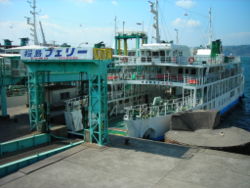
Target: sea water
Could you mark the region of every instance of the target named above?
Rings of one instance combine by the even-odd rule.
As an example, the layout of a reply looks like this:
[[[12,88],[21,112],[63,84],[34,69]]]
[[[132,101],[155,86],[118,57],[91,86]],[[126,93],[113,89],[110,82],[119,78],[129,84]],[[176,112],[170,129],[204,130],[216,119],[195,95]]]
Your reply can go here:
[[[244,69],[245,83],[244,94],[244,98],[243,98],[241,103],[238,105],[223,118],[222,125],[225,126],[235,126],[250,131],[250,57],[242,57],[241,60],[243,63],[242,65]]]

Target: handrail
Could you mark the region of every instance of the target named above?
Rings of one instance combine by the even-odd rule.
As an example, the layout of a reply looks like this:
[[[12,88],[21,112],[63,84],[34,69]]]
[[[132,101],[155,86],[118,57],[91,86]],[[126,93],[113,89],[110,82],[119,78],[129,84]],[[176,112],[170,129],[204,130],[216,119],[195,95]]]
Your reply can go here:
[[[171,74],[167,73],[163,74],[154,73],[150,73],[140,72],[142,73],[136,72],[129,72],[127,73],[109,73],[108,76],[108,81],[125,81],[123,80],[132,81],[148,81],[148,83],[152,83],[149,81],[162,81],[167,83],[171,82],[176,83],[182,83],[186,85],[192,86],[196,86],[210,83],[214,81],[215,80],[220,80],[232,77],[231,74],[226,72],[221,74],[215,75],[210,75],[202,77],[203,76],[196,76],[181,74]],[[234,76],[236,76],[241,73],[239,72],[235,72]]]
[[[126,114],[124,120],[140,119],[144,119],[161,116],[165,116],[172,113],[177,112],[189,110],[193,107],[200,103],[200,101],[198,100],[194,101],[192,96],[191,95],[183,98],[172,99],[164,101],[159,105],[147,104],[125,107]]]
[[[226,57],[222,55],[218,55],[215,57],[206,56],[200,55],[196,55],[192,57],[178,56],[142,56],[138,57],[134,56],[112,56],[117,59],[115,59],[115,64],[118,65],[124,65],[143,64],[148,64],[146,63],[153,64],[168,64],[166,63],[175,64],[182,64],[199,65],[212,64],[231,63],[239,63],[240,61],[240,57]],[[190,58],[192,58],[192,61],[190,61]]]

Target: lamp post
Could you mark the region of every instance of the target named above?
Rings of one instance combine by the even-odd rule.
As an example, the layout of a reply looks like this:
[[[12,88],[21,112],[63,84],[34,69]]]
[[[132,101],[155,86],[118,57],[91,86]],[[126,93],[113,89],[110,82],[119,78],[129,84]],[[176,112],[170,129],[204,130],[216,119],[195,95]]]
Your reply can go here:
[[[87,45],[88,45],[88,42],[82,42],[78,45],[78,49],[82,44]]]
[[[176,44],[180,43],[179,42],[178,33],[178,29],[174,28],[176,29],[174,29],[176,33]]]
[[[135,23],[139,26],[142,26],[142,33],[144,30],[144,22],[139,22]]]
[[[123,23],[123,36],[124,34],[125,22],[124,20]]]

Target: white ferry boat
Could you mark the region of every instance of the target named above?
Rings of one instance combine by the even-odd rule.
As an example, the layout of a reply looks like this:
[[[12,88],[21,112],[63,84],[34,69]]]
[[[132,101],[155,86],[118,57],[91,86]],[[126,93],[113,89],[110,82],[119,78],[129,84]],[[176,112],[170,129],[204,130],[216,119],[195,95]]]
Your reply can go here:
[[[120,45],[118,42],[118,48],[113,66],[110,70],[108,77],[109,89],[109,116],[125,113],[124,118],[128,131],[128,136],[155,139],[159,139],[163,138],[164,133],[169,130],[171,115],[179,112],[183,112],[193,110],[218,110],[221,115],[225,113],[239,102],[239,98],[243,96],[244,84],[244,77],[240,57],[226,56],[223,54],[221,40],[211,41],[207,48],[192,49],[187,46],[174,44],[173,42],[161,43],[159,37],[157,2],[151,4],[152,12],[155,17],[156,39],[157,43],[151,44],[145,44],[130,53],[126,48],[123,52],[119,49]],[[126,41],[126,36],[137,35],[142,35],[143,33],[124,33],[119,33]]]

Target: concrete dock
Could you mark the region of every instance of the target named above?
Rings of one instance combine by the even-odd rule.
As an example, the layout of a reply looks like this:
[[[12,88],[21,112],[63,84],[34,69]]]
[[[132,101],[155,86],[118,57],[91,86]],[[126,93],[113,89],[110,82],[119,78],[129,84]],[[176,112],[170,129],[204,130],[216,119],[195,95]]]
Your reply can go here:
[[[223,152],[219,151],[178,146],[169,144],[137,139],[130,139],[128,145],[125,144],[125,137],[110,136],[110,145],[106,147],[99,147],[95,145],[84,144],[58,154],[34,164],[22,169],[15,173],[0,179],[0,188],[11,188],[15,187],[22,188],[39,188],[88,187],[171,187],[177,188],[180,187],[190,188],[207,187],[216,188],[214,187],[226,188],[230,187],[235,188],[250,188],[250,156]]]

